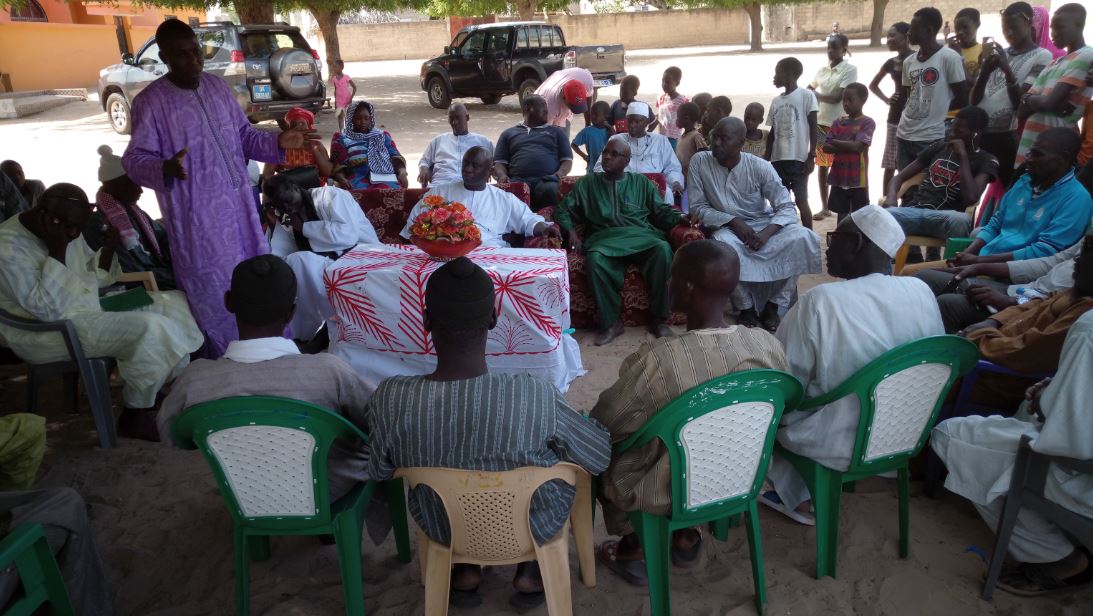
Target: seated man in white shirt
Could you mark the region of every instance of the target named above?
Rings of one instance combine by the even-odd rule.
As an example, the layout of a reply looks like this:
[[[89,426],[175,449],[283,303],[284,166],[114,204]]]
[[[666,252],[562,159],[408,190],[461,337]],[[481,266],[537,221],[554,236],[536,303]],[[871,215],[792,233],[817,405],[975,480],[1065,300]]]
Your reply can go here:
[[[294,337],[300,340],[311,340],[317,332],[334,313],[326,295],[323,277],[326,266],[359,244],[380,244],[379,239],[371,223],[348,191],[329,186],[306,190],[293,183],[282,175],[277,175],[266,182],[264,189],[266,211],[269,218],[271,253],[284,259],[292,269],[298,282],[297,309],[291,323]]]
[[[508,233],[521,234],[528,237],[544,235],[560,239],[560,233],[555,225],[549,223],[541,216],[532,212],[527,204],[514,195],[495,186],[487,185],[494,162],[489,150],[475,145],[463,156],[461,178],[455,183],[434,186],[414,207],[408,215],[406,224],[400,235],[408,240],[412,237],[410,230],[417,217],[426,209],[425,198],[435,194],[447,200],[463,204],[471,214],[481,234],[483,247],[511,247],[502,236]]]
[[[666,136],[656,133],[648,133],[650,110],[648,103],[633,101],[627,108],[627,132],[613,135],[610,139],[624,141],[630,146],[631,157],[630,162],[624,171],[636,173],[659,173],[665,177],[666,183],[665,201],[670,204],[675,202],[675,198],[681,198],[684,190],[685,179],[682,173],[682,168],[673,146]],[[596,160],[594,171],[603,172],[602,161]]]
[[[295,276],[282,260],[271,255],[262,255],[245,260],[234,268],[230,288],[224,299],[227,310],[235,316],[240,338],[229,344],[220,360],[195,360],[181,374],[160,407],[156,419],[163,442],[177,446],[172,429],[174,421],[189,407],[209,401],[238,396],[273,396],[305,401],[341,414],[361,430],[367,430],[366,405],[378,385],[361,379],[342,359],[328,353],[302,355],[292,341],[281,336],[296,307],[294,300],[297,289]],[[367,443],[336,441],[328,456],[328,475],[331,501],[341,498],[360,482],[367,480]]]
[[[788,312],[775,336],[783,343],[790,372],[805,385],[806,398],[813,398],[832,390],[875,358],[898,346],[925,337],[943,334],[941,317],[934,295],[922,280],[888,275],[891,260],[906,238],[895,217],[877,205],[869,205],[847,216],[828,237],[828,273],[847,281],[824,284],[811,290]],[[859,406],[855,396],[847,396],[820,408],[785,413],[777,435],[778,442],[787,449],[836,470],[848,469],[859,420]],[[760,501],[801,523],[814,525],[814,519],[808,512],[811,498],[803,479],[786,459],[774,454],[768,478],[774,489],[760,494]]]
[[[470,116],[464,104],[457,102],[450,104],[448,112],[448,122],[452,129],[450,133],[441,134],[434,138],[426,148],[419,163],[418,181],[423,189],[461,181],[461,166],[464,155],[471,147],[480,146],[492,153],[493,145],[487,138],[479,134],[469,132],[469,122]]]

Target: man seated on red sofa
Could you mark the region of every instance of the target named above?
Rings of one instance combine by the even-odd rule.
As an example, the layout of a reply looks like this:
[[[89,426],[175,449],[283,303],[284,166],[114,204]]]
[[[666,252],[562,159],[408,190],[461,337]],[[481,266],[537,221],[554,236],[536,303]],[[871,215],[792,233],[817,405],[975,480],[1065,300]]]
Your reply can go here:
[[[507,247],[511,245],[501,236],[511,233],[539,237],[560,242],[560,233],[557,227],[549,223],[541,216],[532,212],[526,203],[512,193],[487,183],[493,168],[493,158],[487,150],[480,146],[474,146],[465,153],[462,160],[462,181],[454,183],[433,186],[412,209],[407,217],[407,222],[400,234],[405,240],[410,240],[410,230],[416,219],[428,207],[424,199],[436,195],[448,201],[462,203],[471,214],[482,236],[482,246],[493,247]]]
[[[621,320],[621,290],[626,269],[629,263],[637,263],[649,288],[651,319],[647,328],[656,337],[671,336],[672,332],[664,322],[668,315],[667,281],[672,259],[672,252],[666,233],[688,219],[677,210],[665,204],[655,185],[644,175],[624,171],[630,161],[630,147],[624,140],[610,140],[604,149],[601,158],[603,171],[583,176],[553,213],[554,220],[561,227],[570,250],[585,252],[590,286],[596,302],[601,330],[595,341],[596,345],[606,345],[624,332]],[[586,239],[582,240],[575,228],[583,224]]]

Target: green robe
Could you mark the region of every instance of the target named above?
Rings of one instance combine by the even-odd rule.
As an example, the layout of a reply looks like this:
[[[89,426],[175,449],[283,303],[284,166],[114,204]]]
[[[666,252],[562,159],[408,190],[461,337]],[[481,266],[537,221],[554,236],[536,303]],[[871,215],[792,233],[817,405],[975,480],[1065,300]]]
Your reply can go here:
[[[655,317],[664,318],[668,316],[667,281],[670,270],[672,252],[667,240],[667,232],[681,222],[682,214],[665,203],[653,182],[641,174],[626,173],[620,181],[608,181],[601,172],[582,177],[554,212],[554,220],[566,234],[576,226],[584,224],[584,243],[589,281],[599,314],[601,327],[609,327],[619,320],[621,312],[621,291],[626,268],[631,262],[638,265],[650,291],[650,310]]]

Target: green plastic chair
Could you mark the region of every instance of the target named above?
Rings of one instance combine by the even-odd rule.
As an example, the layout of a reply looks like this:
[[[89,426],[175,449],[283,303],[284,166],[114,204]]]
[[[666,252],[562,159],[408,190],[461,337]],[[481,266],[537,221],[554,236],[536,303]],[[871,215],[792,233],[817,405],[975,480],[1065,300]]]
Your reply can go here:
[[[639,537],[644,550],[652,615],[666,616],[671,613],[669,566],[670,533],[675,530],[710,523],[714,536],[725,540],[729,519],[743,513],[747,530],[757,609],[762,613],[766,599],[764,569],[756,498],[766,476],[778,424],[784,409],[796,407],[803,395],[802,385],[792,376],[776,370],[759,369],[739,372],[713,379],[686,391],[662,409],[637,432],[613,447],[615,456],[658,439],[664,444],[670,459],[672,511],[668,516],[659,516],[640,511],[627,512],[628,517]]]
[[[337,547],[347,615],[358,616],[365,614],[361,562],[362,529],[365,511],[377,484],[372,481],[359,485],[336,502],[330,504],[327,475],[327,455],[335,440],[367,439],[359,429],[339,414],[309,403],[284,398],[255,396],[228,398],[192,406],[173,425],[176,441],[200,449],[209,463],[233,519],[236,572],[236,606],[238,615],[249,615],[249,561],[269,558],[269,536],[334,534]],[[388,499],[400,561],[411,561],[404,491],[401,479],[382,483]]]
[[[5,608],[2,616],[29,616],[37,613],[42,605],[49,604],[54,616],[72,616],[74,612],[60,570],[46,539],[42,525],[37,523],[22,524],[0,542],[0,570],[4,570],[14,563],[24,590],[23,595]]]
[[[850,491],[854,481],[892,471],[898,474],[899,526],[899,556],[906,559],[909,549],[909,478],[908,463],[924,446],[949,391],[956,380],[968,372],[978,360],[978,350],[974,344],[958,336],[933,336],[902,345],[878,357],[830,392],[803,402],[799,409],[817,408],[851,395],[858,397],[861,412],[848,471],[837,471],[777,445],[776,451],[790,462],[802,476],[812,497],[816,520],[817,579],[827,576],[835,577],[838,542],[840,496],[845,483]]]

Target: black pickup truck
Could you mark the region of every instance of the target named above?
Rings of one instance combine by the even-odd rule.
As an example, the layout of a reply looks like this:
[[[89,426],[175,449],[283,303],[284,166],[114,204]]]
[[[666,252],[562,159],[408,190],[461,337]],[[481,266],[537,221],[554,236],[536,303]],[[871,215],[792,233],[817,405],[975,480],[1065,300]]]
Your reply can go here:
[[[428,60],[422,65],[420,77],[421,87],[427,94],[429,102],[435,108],[446,109],[453,98],[468,97],[480,98],[485,104],[496,104],[504,95],[517,94],[521,101],[535,90],[551,73],[564,68],[580,67],[588,69],[593,75],[595,87],[615,86],[624,76],[624,45],[582,46],[567,46],[561,27],[544,22],[509,22],[464,27],[458,32],[442,55]]]

